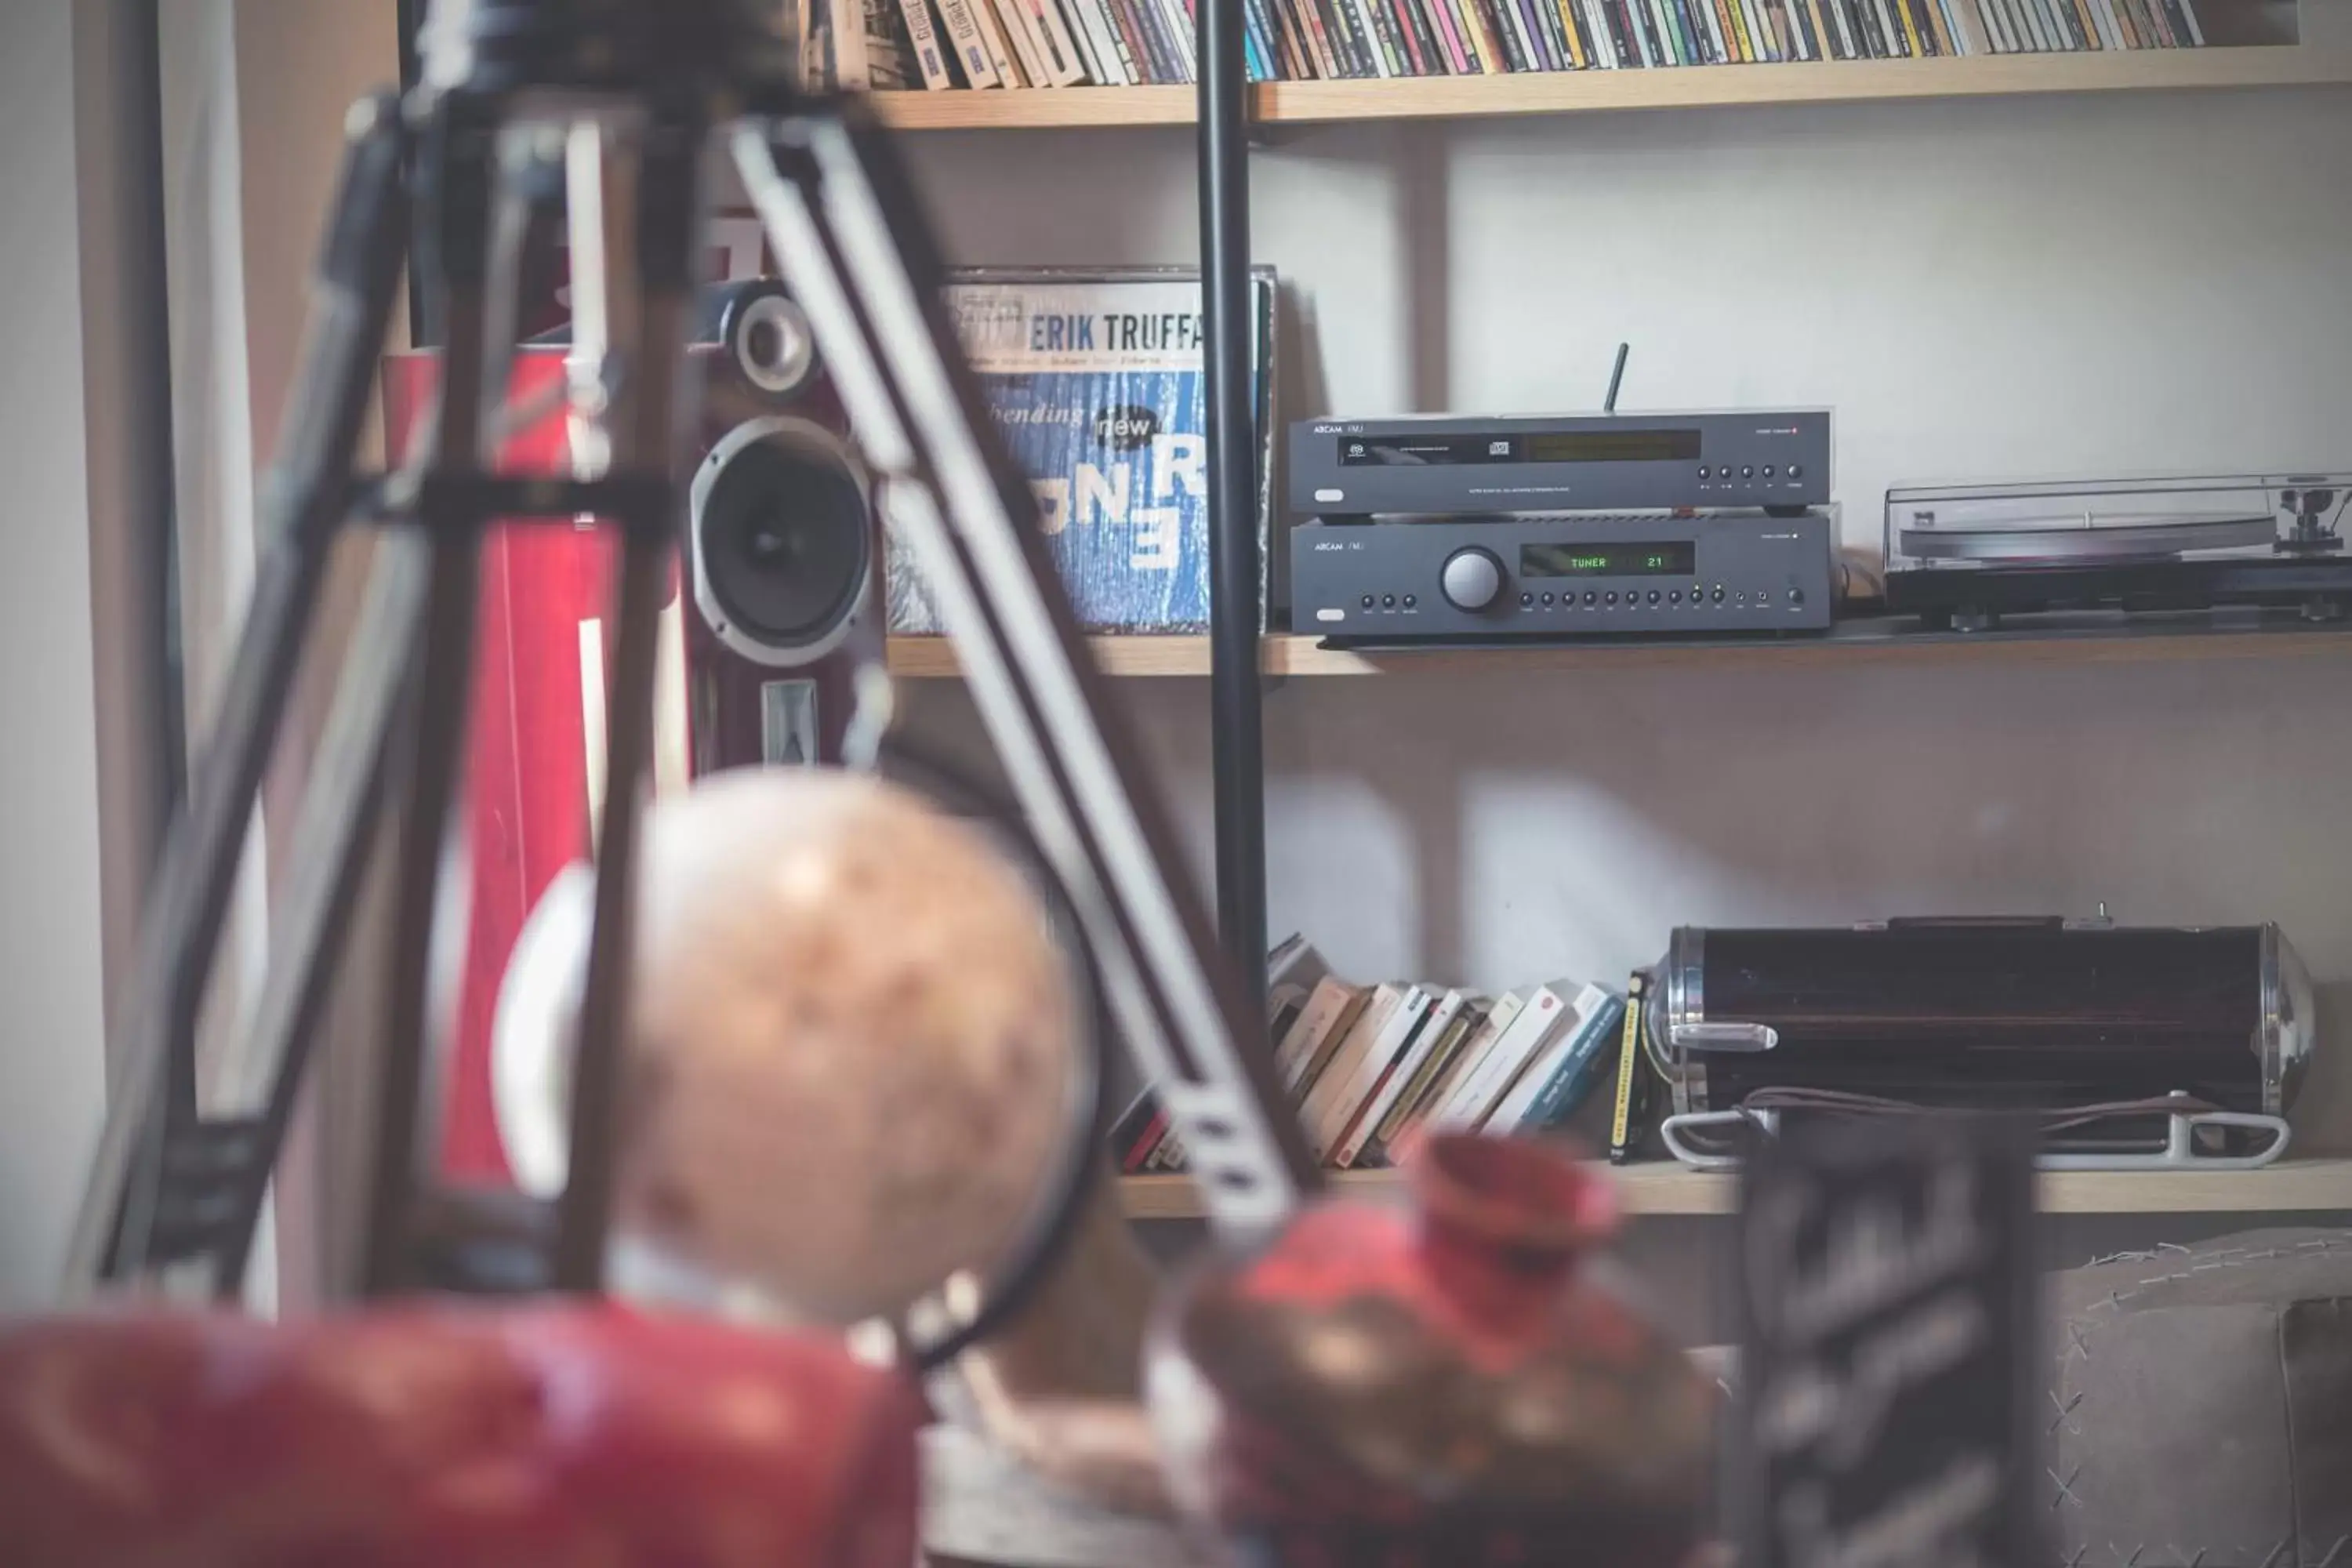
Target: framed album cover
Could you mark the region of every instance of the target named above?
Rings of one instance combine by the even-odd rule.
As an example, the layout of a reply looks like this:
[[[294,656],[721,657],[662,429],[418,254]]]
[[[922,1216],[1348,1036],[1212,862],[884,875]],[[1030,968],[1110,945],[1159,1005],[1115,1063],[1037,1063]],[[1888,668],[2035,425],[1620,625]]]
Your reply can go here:
[[[1085,629],[1099,633],[1201,633],[1209,629],[1211,584],[1201,285],[1195,269],[1133,268],[1096,270],[975,270],[951,274],[948,302],[1005,446],[1030,478],[1051,553]],[[1257,268],[1253,273],[1253,391],[1258,529],[1263,557],[1271,519],[1276,274]],[[909,559],[894,550],[887,571],[891,631],[926,635],[944,629]],[[1266,583],[1261,567],[1260,615],[1263,625]]]

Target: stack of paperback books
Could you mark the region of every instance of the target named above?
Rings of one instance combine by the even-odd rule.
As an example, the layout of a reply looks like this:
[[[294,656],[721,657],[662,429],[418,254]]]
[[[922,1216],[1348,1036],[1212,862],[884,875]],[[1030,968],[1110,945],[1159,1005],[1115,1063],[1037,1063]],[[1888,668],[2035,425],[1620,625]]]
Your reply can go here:
[[[1492,996],[1438,983],[1354,984],[1331,974],[1315,950],[1295,935],[1276,949],[1269,964],[1269,1004],[1277,1071],[1319,1161],[1334,1170],[1385,1166],[1390,1152],[1412,1127],[1503,1134],[1538,1132],[1559,1125],[1612,1075],[1624,999],[1617,990],[1561,978]],[[1129,1107],[1110,1134],[1111,1155],[1128,1173],[1184,1169],[1183,1152],[1155,1097],[1148,1089]]]
[[[2194,0],[1243,0],[1248,69],[1253,79],[1368,79],[1750,63],[2199,47],[2206,41]],[[812,84],[935,89],[1180,83],[1194,79],[1192,0],[787,0]]]

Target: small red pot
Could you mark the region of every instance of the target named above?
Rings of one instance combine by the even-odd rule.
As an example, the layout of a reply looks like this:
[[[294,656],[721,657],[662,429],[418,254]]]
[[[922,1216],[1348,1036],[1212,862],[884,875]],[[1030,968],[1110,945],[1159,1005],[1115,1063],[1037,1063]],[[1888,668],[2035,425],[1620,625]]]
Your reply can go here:
[[[1526,1141],[1441,1134],[1413,1142],[1402,1152],[1409,1206],[1337,1201],[1311,1205],[1256,1256],[1216,1261],[1194,1277],[1159,1322],[1150,1364],[1150,1396],[1180,1503],[1242,1563],[1305,1568],[1574,1564],[1664,1568],[1685,1562],[1702,1534],[1713,1449],[1714,1389],[1675,1348],[1614,1294],[1580,1275],[1579,1259],[1615,1231],[1616,1202],[1606,1179],[1552,1146]]]

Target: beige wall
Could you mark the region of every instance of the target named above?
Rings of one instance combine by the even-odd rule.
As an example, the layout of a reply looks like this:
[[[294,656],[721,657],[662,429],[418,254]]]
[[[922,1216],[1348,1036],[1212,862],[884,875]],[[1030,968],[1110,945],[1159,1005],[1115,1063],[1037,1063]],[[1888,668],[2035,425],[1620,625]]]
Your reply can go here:
[[[104,1076],[99,805],[87,454],[84,434],[73,9],[65,4],[0,5],[0,469],[7,505],[0,514],[0,1311],[43,1300],[53,1284],[102,1105]]]

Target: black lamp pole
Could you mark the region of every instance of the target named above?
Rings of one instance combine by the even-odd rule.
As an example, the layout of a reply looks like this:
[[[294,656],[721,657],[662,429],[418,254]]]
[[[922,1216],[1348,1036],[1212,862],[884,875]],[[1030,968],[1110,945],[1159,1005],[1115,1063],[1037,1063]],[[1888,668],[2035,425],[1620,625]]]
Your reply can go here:
[[[1216,854],[1216,896],[1221,940],[1236,963],[1258,1016],[1263,1016],[1266,931],[1260,655],[1261,556],[1257,512],[1246,125],[1246,74],[1242,0],[1195,0],[1202,266],[1205,320],[1207,471],[1212,559],[1212,697]]]

